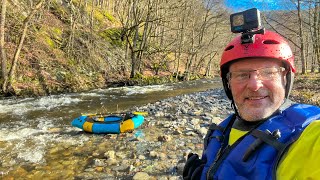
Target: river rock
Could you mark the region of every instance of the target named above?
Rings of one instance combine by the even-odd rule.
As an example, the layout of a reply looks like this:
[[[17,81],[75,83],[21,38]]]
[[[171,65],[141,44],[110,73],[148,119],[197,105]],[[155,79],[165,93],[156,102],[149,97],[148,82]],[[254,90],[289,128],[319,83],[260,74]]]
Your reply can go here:
[[[112,168],[112,170],[117,171],[124,172],[128,172],[130,168],[130,166],[126,165],[119,165],[121,166],[116,166]]]
[[[183,170],[185,165],[185,163],[178,163],[177,166],[177,172],[180,176],[181,175],[183,174]]]
[[[95,162],[93,163],[95,167],[96,166],[105,166],[105,163],[103,159],[94,159],[93,161]]]
[[[115,165],[119,162],[115,159],[113,158],[108,158],[106,161],[106,163],[108,166]]]
[[[150,157],[152,158],[156,158],[158,155],[159,154],[155,151],[151,151],[149,154]]]
[[[138,158],[140,160],[145,160],[147,158],[143,155],[139,155]]]
[[[158,141],[163,142],[167,142],[172,140],[172,137],[168,135],[161,135],[163,136],[158,136]]]
[[[138,172],[133,176],[133,180],[149,180],[150,178],[151,177],[147,174],[149,173],[142,172]]]
[[[104,153],[104,157],[112,159],[116,158],[115,157],[115,151],[106,151],[108,152]]]

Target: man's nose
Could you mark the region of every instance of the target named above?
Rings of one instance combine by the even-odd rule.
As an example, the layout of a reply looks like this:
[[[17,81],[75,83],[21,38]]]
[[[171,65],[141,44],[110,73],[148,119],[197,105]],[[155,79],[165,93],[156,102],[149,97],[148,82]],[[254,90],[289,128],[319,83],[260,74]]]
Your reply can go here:
[[[258,91],[262,86],[263,88],[263,81],[260,79],[259,74],[255,73],[251,73],[249,79],[247,83],[247,88],[251,90],[252,91]]]

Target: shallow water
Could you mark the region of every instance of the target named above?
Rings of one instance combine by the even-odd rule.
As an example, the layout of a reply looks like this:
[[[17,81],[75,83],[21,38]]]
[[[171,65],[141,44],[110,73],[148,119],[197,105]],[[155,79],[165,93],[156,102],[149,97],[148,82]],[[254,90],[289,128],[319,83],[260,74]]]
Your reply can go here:
[[[108,174],[106,169],[98,170],[99,164],[98,160],[105,152],[122,150],[120,151],[125,154],[116,156],[123,157],[132,156],[132,151],[146,151],[145,142],[144,144],[134,141],[135,138],[141,138],[147,141],[154,141],[158,135],[164,133],[162,129],[145,128],[141,128],[130,134],[120,135],[98,135],[85,133],[80,129],[70,126],[71,121],[83,113],[112,113],[123,112],[130,108],[140,106],[158,101],[162,99],[188,93],[207,90],[220,86],[220,82],[215,80],[200,80],[196,81],[169,84],[146,86],[137,86],[103,89],[99,89],[84,93],[79,93],[59,95],[55,95],[38,98],[12,99],[0,99],[0,177],[9,179],[13,177],[17,179],[90,179],[97,176],[97,172],[104,172],[97,177],[104,179],[117,176],[123,177],[123,174]],[[119,168],[121,173],[121,167],[119,164],[114,167]],[[157,146],[157,143],[153,143],[152,146]],[[106,166],[103,163],[101,167]],[[92,165],[93,169],[89,169]]]

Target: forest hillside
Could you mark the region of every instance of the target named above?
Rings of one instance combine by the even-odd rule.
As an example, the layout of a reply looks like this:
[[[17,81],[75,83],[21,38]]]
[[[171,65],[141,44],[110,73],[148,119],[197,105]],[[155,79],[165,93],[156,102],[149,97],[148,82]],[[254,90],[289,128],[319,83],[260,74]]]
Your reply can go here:
[[[224,6],[224,0],[174,0],[170,1],[158,0],[37,0],[33,1],[25,0],[2,0],[1,9],[0,43],[1,65],[1,95],[21,96],[45,95],[68,92],[76,92],[111,86],[139,84],[151,84],[199,78],[212,77],[219,74],[218,65],[222,50],[234,35],[230,32],[229,17],[232,11]],[[262,12],[263,23],[266,28],[276,31],[289,39],[295,53],[299,72],[304,74],[310,71],[319,72],[319,6],[315,6],[309,6],[308,11],[299,9],[292,11]]]

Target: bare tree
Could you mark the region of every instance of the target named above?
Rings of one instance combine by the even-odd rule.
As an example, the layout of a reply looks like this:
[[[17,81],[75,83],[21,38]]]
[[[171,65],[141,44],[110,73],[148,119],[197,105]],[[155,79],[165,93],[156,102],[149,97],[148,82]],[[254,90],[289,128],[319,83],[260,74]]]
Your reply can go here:
[[[7,61],[5,49],[4,45],[5,45],[4,37],[5,35],[5,26],[6,12],[7,0],[2,0],[1,16],[0,23],[0,49],[1,65],[1,77],[6,81],[5,79],[7,78],[7,69],[6,65]]]
[[[312,36],[314,41],[313,42],[313,51],[315,55],[314,54],[314,59],[318,60],[317,61],[318,67],[318,71],[320,74],[320,27],[319,29],[320,23],[320,0],[316,0],[315,3],[314,11],[313,16],[314,17],[313,19]]]
[[[153,19],[153,5],[151,0],[141,1],[136,0],[128,1],[126,5],[127,11],[121,11],[126,13],[119,16],[123,27],[122,32],[122,40],[126,41],[127,46],[130,51],[131,67],[130,78],[134,77],[136,73],[136,70],[141,70],[141,60],[148,44],[152,24],[155,19]]]
[[[301,0],[297,0],[297,8],[298,14],[299,30],[300,47],[300,52],[301,66],[302,74],[305,74],[306,72],[306,61],[305,50],[305,46],[303,32],[303,27],[301,11],[302,11],[301,8]]]
[[[67,47],[67,56],[71,57],[72,55],[73,50],[74,46],[74,42],[76,26],[78,18],[79,13],[76,12],[78,11],[77,9],[74,5],[72,1],[73,0],[71,0],[68,2],[68,6],[70,10],[70,31],[66,47]]]
[[[12,61],[10,70],[8,76],[8,78],[5,78],[2,89],[5,94],[9,93],[8,90],[11,85],[13,78],[14,80],[15,72],[19,56],[26,36],[29,25],[30,22],[33,17],[42,6],[45,0],[40,0],[35,6],[24,20],[23,22],[22,33],[20,38],[19,43],[14,54],[13,60]]]
[[[218,27],[227,18],[224,18],[226,13],[221,6],[221,2],[213,0],[207,0],[200,3],[191,2],[189,3],[190,9],[187,9],[187,19],[188,23],[186,26],[188,32],[186,37],[188,46],[186,49],[187,55],[187,61],[185,67],[185,79],[188,80],[191,73],[199,74],[199,73],[203,67],[207,66],[206,62],[208,61],[213,62],[209,59],[211,54],[216,51],[214,44],[215,40],[218,36],[217,37]]]
[[[282,11],[272,11],[272,13],[265,13],[266,21],[265,21],[272,29],[280,34],[290,41],[293,45],[293,49],[297,49],[296,55],[296,59],[300,60],[296,64],[303,74],[309,72],[307,71],[310,67],[313,72],[315,65],[320,63],[318,54],[319,50],[319,6],[320,0],[311,0],[307,1],[303,0],[283,0],[279,1],[279,5],[284,4],[282,8],[286,9]],[[293,6],[296,9],[292,9]]]

